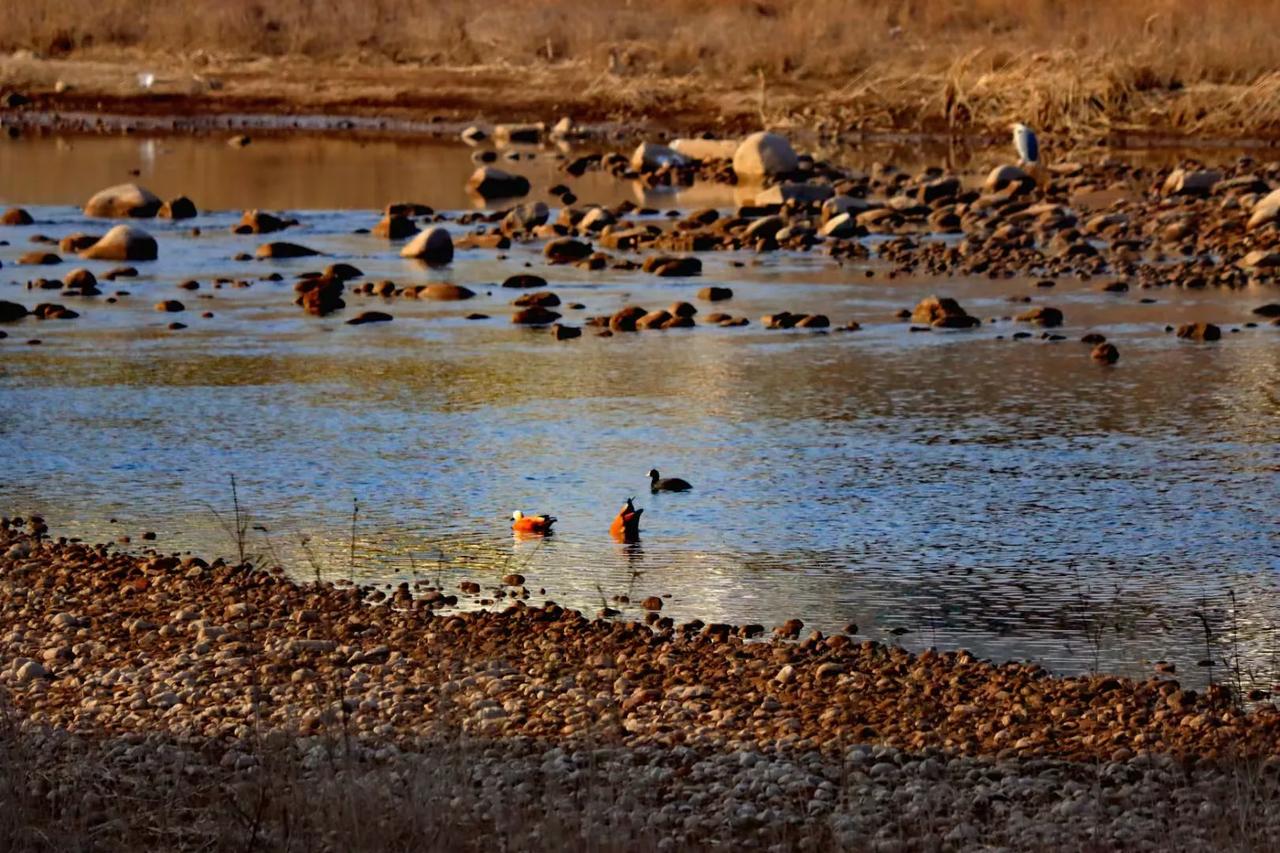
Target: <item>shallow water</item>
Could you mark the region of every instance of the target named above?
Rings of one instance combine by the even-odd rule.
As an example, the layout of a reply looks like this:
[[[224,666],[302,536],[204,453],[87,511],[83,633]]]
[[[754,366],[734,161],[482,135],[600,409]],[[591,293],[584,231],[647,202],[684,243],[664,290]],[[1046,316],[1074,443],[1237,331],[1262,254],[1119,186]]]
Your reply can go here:
[[[464,147],[273,140],[236,151],[215,140],[79,139],[0,145],[0,202],[27,206],[38,224],[0,230],[0,299],[67,303],[81,319],[7,324],[0,345],[0,512],[45,514],[58,532],[98,540],[156,530],[160,548],[229,553],[230,474],[255,523],[248,549],[301,575],[354,576],[365,582],[496,580],[516,569],[555,600],[594,611],[614,596],[670,595],[663,612],[676,618],[773,624],[794,616],[826,632],[857,623],[860,635],[918,646],[966,647],[985,657],[1034,659],[1062,672],[1102,669],[1144,676],[1158,658],[1177,662],[1182,681],[1206,680],[1202,601],[1212,626],[1217,678],[1233,655],[1263,684],[1275,678],[1280,447],[1280,328],[1246,328],[1250,310],[1276,293],[1162,290],[1107,295],[1071,279],[1046,292],[1027,280],[891,280],[872,264],[837,265],[826,256],[704,254],[704,277],[685,281],[545,267],[537,246],[461,252],[449,268],[430,270],[396,257],[395,247],[364,234],[388,200],[413,200],[452,210],[472,205],[461,187],[473,166]],[[31,235],[105,230],[75,208],[96,187],[126,179],[143,150],[153,150],[139,180],[164,196],[186,193],[208,211],[193,223],[147,222],[161,244],[161,259],[89,300],[24,289],[25,280],[70,269],[15,266]],[[753,318],[746,329],[700,328],[561,342],[506,322],[513,296],[494,284],[528,264],[567,302],[585,303],[567,322],[632,303],[661,308],[711,282],[732,285],[736,298],[713,308]],[[341,259],[374,280],[458,282],[480,292],[469,302],[442,303],[349,296],[347,312],[313,319],[292,304],[292,276]],[[997,321],[972,332],[913,334],[891,314],[934,292],[956,297],[972,314]],[[1012,294],[1064,309],[1067,341],[1012,340]],[[861,321],[858,333],[765,332],[756,319],[781,308]],[[303,225],[270,238],[229,234],[242,206],[293,210]],[[229,258],[277,236],[324,251],[326,258],[240,263]],[[605,531],[627,495],[645,508],[642,543],[615,545]],[[556,536],[514,542],[508,517],[515,508],[559,516]],[[599,175],[570,183],[583,202],[636,198],[635,189]],[[1192,320],[1213,320],[1228,330],[1217,345],[1176,341],[1163,327]],[[1113,369],[1092,364],[1080,334],[1103,332],[1123,353]],[[689,494],[648,495],[645,473],[651,467],[694,482]],[[732,188],[700,188],[695,198],[647,200],[665,206],[733,203]],[[542,189],[566,178],[542,155],[519,163]],[[373,307],[394,314],[392,323],[351,327],[342,320]],[[185,302],[182,315],[153,311],[162,298]],[[252,287],[211,287],[217,276],[250,281]],[[351,555],[352,499],[360,504]],[[195,277],[198,292],[175,287]]]

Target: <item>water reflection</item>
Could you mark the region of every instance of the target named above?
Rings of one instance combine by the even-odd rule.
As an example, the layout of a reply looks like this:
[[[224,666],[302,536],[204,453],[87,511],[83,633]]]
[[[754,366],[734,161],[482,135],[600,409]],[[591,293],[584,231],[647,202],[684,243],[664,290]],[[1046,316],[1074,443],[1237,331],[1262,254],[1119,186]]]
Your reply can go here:
[[[492,587],[513,570],[554,599],[592,611],[618,596],[669,595],[662,612],[675,618],[774,624],[793,615],[826,632],[856,623],[863,635],[909,645],[965,646],[986,657],[1035,659],[1067,672],[1098,668],[1145,675],[1157,659],[1175,663],[1184,682],[1224,677],[1229,659],[1262,682],[1275,677],[1278,409],[1276,329],[1242,327],[1260,293],[1159,291],[1152,305],[1065,281],[1045,300],[1065,310],[1067,342],[1011,341],[1008,296],[1036,292],[1026,280],[891,281],[817,257],[707,256],[705,279],[729,282],[736,293],[727,310],[753,318],[783,308],[863,322],[856,335],[706,328],[562,343],[505,322],[510,295],[492,284],[527,262],[543,270],[535,247],[515,247],[507,260],[464,250],[447,270],[423,270],[404,263],[386,243],[358,233],[388,200],[410,197],[448,208],[471,165],[459,149],[457,173],[419,184],[401,149],[374,147],[331,167],[327,148],[258,146],[225,152],[191,140],[160,140],[150,181],[161,193],[187,192],[209,209],[257,206],[302,209],[323,200],[289,236],[363,269],[369,279],[457,281],[480,294],[466,303],[367,300],[395,315],[393,323],[367,328],[308,317],[292,305],[289,278],[316,265],[304,259],[268,267],[229,260],[260,240],[228,233],[236,213],[206,213],[195,224],[154,223],[162,260],[145,266],[117,304],[78,300],[81,319],[63,324],[22,321],[0,345],[0,512],[44,512],[61,532],[100,540],[153,528],[164,546],[227,554],[231,545],[210,509],[228,507],[230,473],[255,518],[252,552],[304,576],[437,584],[454,593],[463,579]],[[138,164],[138,152],[86,154],[84,140],[66,173],[43,181],[59,155],[53,145],[20,154],[0,145],[7,200],[67,205]],[[688,297],[703,283],[555,268],[552,289],[596,315],[630,302],[656,307]],[[36,230],[56,236],[89,226],[69,207],[34,206],[38,227],[0,229],[0,297],[31,301],[13,261]],[[994,322],[973,333],[911,335],[891,314],[938,290]],[[1163,333],[1164,325],[1203,318],[1241,330],[1213,346],[1193,346]],[[645,510],[640,544],[616,545],[607,533],[621,500],[636,494]],[[554,512],[561,520],[555,536],[516,542],[508,519],[513,508]],[[1098,330],[1122,346],[1117,368],[1101,369],[1073,339]],[[688,494],[647,494],[645,473],[652,466],[694,482]],[[152,303],[179,295],[190,329],[174,334]],[[252,150],[259,158],[239,184],[217,166]],[[251,282],[251,287],[208,287],[218,275]],[[177,281],[198,278],[201,291],[178,294]],[[361,500],[352,555],[351,498]],[[600,199],[632,189],[608,183]],[[283,283],[258,279],[278,267]],[[16,343],[39,334],[41,348]],[[471,323],[472,310],[496,319]]]

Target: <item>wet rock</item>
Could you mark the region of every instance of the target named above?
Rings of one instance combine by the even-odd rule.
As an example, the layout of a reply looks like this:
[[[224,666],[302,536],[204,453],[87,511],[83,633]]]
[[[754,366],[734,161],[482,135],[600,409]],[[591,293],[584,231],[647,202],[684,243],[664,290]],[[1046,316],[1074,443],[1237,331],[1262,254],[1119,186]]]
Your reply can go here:
[[[132,183],[114,186],[100,191],[89,199],[83,209],[85,214],[92,217],[107,218],[150,218],[156,216],[162,205],[162,200],[149,191]]]
[[[767,329],[788,329],[793,328],[796,324],[805,315],[796,315],[786,311],[783,311],[772,314],[763,316],[761,319],[762,326]]]
[[[60,251],[68,253],[78,253],[98,242],[101,238],[101,235],[91,235],[79,232],[65,236],[58,243]]]
[[[951,298],[932,296],[919,302],[910,316],[912,322],[924,324],[937,328],[970,328],[980,324],[979,320],[967,314],[957,301]]]
[[[520,310],[514,313],[511,318],[512,324],[525,325],[548,325],[561,318],[561,314],[539,306],[532,306]]]
[[[558,306],[562,303],[557,295],[549,290],[523,294],[511,303],[518,307],[540,306],[549,308]]]
[[[577,227],[580,233],[597,232],[610,225],[615,224],[616,220],[612,213],[602,207],[597,206],[590,209],[584,214]]]
[[[683,154],[668,146],[649,142],[642,142],[634,151],[630,159],[630,167],[637,172],[652,171],[668,166],[681,167],[687,165],[689,161]]]
[[[21,265],[55,265],[61,263],[62,259],[56,254],[40,251],[25,252],[17,258],[17,263]]]
[[[702,261],[695,257],[677,257],[655,256],[646,259],[642,265],[644,271],[662,277],[692,277],[702,275]]]
[[[811,314],[803,317],[795,323],[796,328],[828,328],[830,324],[829,318],[825,315],[821,314]]]
[[[28,212],[21,208],[10,208],[4,212],[0,219],[0,225],[11,226],[23,226],[33,224],[34,220]]]
[[[1280,317],[1280,303],[1269,303],[1253,309],[1252,313],[1256,315],[1268,318]]]
[[[20,304],[8,301],[0,300],[0,322],[13,322],[27,316],[29,312],[26,307]]]
[[[733,290],[727,287],[717,286],[710,286],[700,289],[697,293],[697,298],[706,301],[715,302],[728,300],[733,297]]]
[[[554,339],[560,341],[569,340],[581,337],[582,331],[581,327],[570,326],[556,323],[551,326],[551,332]]]
[[[1116,293],[1128,292],[1129,288],[1128,282],[1121,280],[1114,281],[1109,281],[1098,284],[1095,289],[1101,292]]]
[[[1062,311],[1056,308],[1045,306],[1039,306],[1017,316],[1017,320],[1021,322],[1029,322],[1046,327],[1056,327],[1062,325],[1064,318]]]
[[[276,232],[297,224],[296,220],[282,218],[256,209],[244,211],[239,223],[231,229],[234,233],[243,234],[266,234]]]
[[[786,137],[763,131],[752,134],[743,140],[735,151],[732,161],[734,172],[740,180],[757,181],[791,173],[797,170],[799,163],[796,153]]]
[[[635,324],[637,329],[647,330],[663,328],[667,322],[671,320],[672,316],[669,312],[660,309],[658,310],[649,312],[637,319]]]
[[[504,218],[502,224],[504,230],[510,232],[530,231],[545,224],[549,218],[549,209],[545,203],[539,202],[516,205]]]
[[[491,166],[484,166],[479,168],[472,174],[467,183],[467,189],[485,199],[506,198],[514,198],[527,195],[530,190],[529,180],[522,176],[508,173]]]
[[[184,196],[179,196],[164,203],[159,210],[157,216],[173,220],[182,220],[194,218],[199,214],[193,201]]]
[[[307,313],[317,316],[325,316],[335,311],[345,308],[345,302],[341,297],[345,289],[343,283],[334,279],[317,278],[305,280],[299,283],[300,295],[298,301]]]
[[[185,307],[183,303],[177,300],[165,300],[154,305],[154,311],[174,313],[184,311]]]
[[[624,331],[633,332],[637,330],[638,321],[649,313],[639,306],[626,306],[613,314],[609,319],[608,327],[612,331]]]
[[[552,264],[567,264],[581,260],[592,254],[592,248],[590,244],[571,238],[565,237],[549,241],[544,248],[544,255]]]
[[[497,124],[493,129],[494,141],[501,145],[514,143],[533,144],[540,142],[545,128],[544,124],[540,123],[506,124]]]
[[[155,260],[158,255],[158,247],[156,241],[152,236],[138,228],[127,225],[117,225],[111,229],[96,243],[80,252],[81,257],[88,259],[123,261],[146,261]]]
[[[679,301],[672,304],[668,309],[669,313],[674,317],[691,318],[697,314],[697,308],[690,303],[683,301]]]
[[[40,303],[35,306],[31,313],[38,319],[44,320],[53,319],[73,319],[78,318],[79,314],[66,308],[65,306],[54,303]]]
[[[322,275],[323,277],[330,278],[345,282],[363,277],[363,271],[357,267],[349,263],[339,262],[326,267]]]
[[[663,602],[661,598],[657,596],[651,596],[644,599],[641,604],[642,608],[649,611],[660,611],[663,607]]]
[[[1167,177],[1161,189],[1163,195],[1170,196],[1206,196],[1211,193],[1215,185],[1222,177],[1221,173],[1213,170],[1189,170],[1180,168],[1172,171]]]
[[[1112,344],[1103,342],[1096,345],[1091,352],[1091,358],[1096,361],[1112,364],[1116,363],[1119,359],[1119,353],[1117,348]]]
[[[284,241],[274,241],[260,245],[254,255],[259,259],[285,259],[318,256],[319,252],[308,247],[302,245]]]
[[[474,292],[467,287],[450,283],[432,283],[418,291],[418,298],[439,301],[456,301],[469,299],[475,296]]]
[[[438,265],[446,264],[452,261],[454,253],[454,246],[450,233],[443,226],[432,226],[423,231],[406,244],[400,253],[401,257],[422,260],[429,264]]]
[[[407,239],[419,233],[419,229],[412,219],[404,216],[390,214],[385,216],[370,230],[373,236],[391,240]]]
[[[547,286],[547,281],[543,277],[531,274],[517,274],[505,279],[502,284],[502,288],[520,289],[543,288]]]
[[[1221,329],[1214,324],[1205,322],[1197,322],[1180,325],[1176,332],[1178,338],[1204,342],[1215,341],[1221,339]]]
[[[347,325],[360,325],[372,323],[389,322],[393,319],[392,315],[383,312],[375,311],[366,311],[360,313],[355,317],[346,321]]]
[[[466,143],[472,145],[478,145],[489,137],[482,129],[473,125],[467,127],[461,132],[460,137]]]

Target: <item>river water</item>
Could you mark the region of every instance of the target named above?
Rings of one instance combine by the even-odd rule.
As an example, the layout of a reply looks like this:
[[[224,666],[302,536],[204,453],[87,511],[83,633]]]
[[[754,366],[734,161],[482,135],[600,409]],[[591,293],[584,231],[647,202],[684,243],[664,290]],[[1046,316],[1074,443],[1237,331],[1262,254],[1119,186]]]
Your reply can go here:
[[[1038,661],[1059,672],[1099,669],[1144,677],[1157,659],[1174,662],[1184,683],[1201,683],[1239,661],[1251,684],[1280,677],[1276,585],[1280,564],[1280,328],[1243,325],[1275,293],[1169,289],[1110,295],[1065,278],[1050,292],[1021,279],[890,280],[874,262],[840,265],[823,255],[706,253],[700,280],[546,267],[537,245],[460,252],[449,268],[424,269],[366,233],[388,201],[412,200],[455,211],[475,205],[461,188],[473,166],[463,146],[305,139],[263,140],[238,150],[212,139],[46,138],[0,144],[0,204],[25,206],[36,225],[0,228],[0,300],[61,302],[82,314],[76,321],[25,321],[0,327],[0,513],[43,513],[57,533],[100,541],[155,530],[158,548],[232,555],[230,476],[253,522],[248,551],[297,573],[380,583],[475,580],[490,588],[509,570],[526,574],[536,602],[547,598],[592,611],[620,596],[666,595],[665,616],[773,625],[793,616],[829,633],[856,622],[859,637]],[[203,211],[195,222],[145,222],[160,243],[160,260],[84,299],[25,289],[26,280],[71,268],[17,266],[33,235],[105,230],[78,210],[94,189],[133,178],[165,197],[187,193]],[[729,285],[735,298],[714,308],[753,319],[747,328],[704,327],[563,342],[507,322],[514,293],[495,284],[528,266],[568,303],[566,323],[633,303],[661,308],[711,282]],[[292,277],[338,260],[354,264],[371,280],[458,282],[480,294],[456,304],[349,296],[347,312],[316,319],[292,304]],[[666,209],[735,204],[733,188],[703,187],[657,196],[598,174],[570,181],[544,151],[505,167],[531,175],[538,193],[563,181],[586,203],[630,199]],[[892,314],[934,292],[954,297],[989,324],[971,332],[912,334]],[[1062,308],[1067,341],[1013,340],[1011,295]],[[757,318],[780,308],[862,322],[860,332],[764,331]],[[290,211],[302,224],[270,238],[229,233],[242,207]],[[244,263],[230,258],[276,236],[322,250],[326,258]],[[619,546],[606,535],[612,515],[632,495],[645,510],[641,543]],[[508,529],[512,509],[558,515],[555,536],[516,542]],[[1223,325],[1223,341],[1201,346],[1174,339],[1163,327],[1195,319]],[[1079,336],[1102,332],[1122,351],[1116,367],[1093,364]],[[649,495],[646,471],[691,480],[691,493]],[[348,327],[343,320],[367,308],[393,313],[393,323]],[[165,298],[186,303],[180,315],[153,310]],[[213,288],[216,277],[251,283]]]

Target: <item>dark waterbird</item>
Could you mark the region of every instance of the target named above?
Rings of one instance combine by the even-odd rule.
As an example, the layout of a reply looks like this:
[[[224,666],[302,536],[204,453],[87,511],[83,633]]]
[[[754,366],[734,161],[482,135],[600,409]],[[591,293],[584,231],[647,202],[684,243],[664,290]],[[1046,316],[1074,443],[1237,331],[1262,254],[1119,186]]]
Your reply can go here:
[[[677,492],[682,492],[692,489],[691,483],[679,478],[661,478],[657,469],[651,469],[648,473],[651,483],[651,492],[658,492],[664,491]]]

